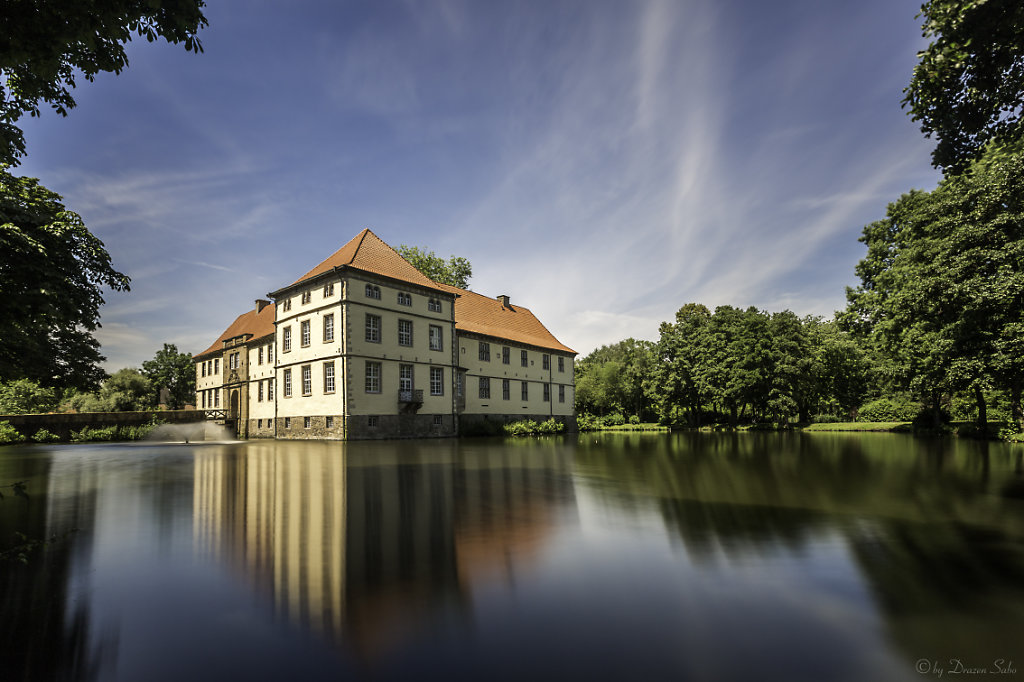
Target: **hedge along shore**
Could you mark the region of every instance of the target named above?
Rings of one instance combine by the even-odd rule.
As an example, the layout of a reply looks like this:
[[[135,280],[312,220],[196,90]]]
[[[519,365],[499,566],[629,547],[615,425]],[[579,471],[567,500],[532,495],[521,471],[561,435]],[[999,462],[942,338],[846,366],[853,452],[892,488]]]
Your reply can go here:
[[[80,431],[84,428],[96,429],[114,426],[121,427],[142,426],[154,422],[175,424],[200,422],[205,420],[205,412],[194,410],[168,410],[164,411],[62,413],[15,415],[0,415],[0,422],[7,422],[23,436],[29,439],[42,428],[64,441],[71,440],[71,431]]]

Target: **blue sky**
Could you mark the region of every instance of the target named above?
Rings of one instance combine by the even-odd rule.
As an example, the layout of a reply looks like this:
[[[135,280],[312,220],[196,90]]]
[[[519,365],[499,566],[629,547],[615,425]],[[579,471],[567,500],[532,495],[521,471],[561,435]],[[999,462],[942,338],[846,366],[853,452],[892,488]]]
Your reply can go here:
[[[258,298],[298,277],[367,226],[391,245],[408,244],[466,257],[473,263],[472,289],[487,295],[505,294],[533,310],[559,339],[582,354],[630,336],[656,340],[658,325],[688,301],[830,316],[845,304],[844,286],[857,284],[853,268],[866,250],[857,240],[863,225],[884,216],[886,204],[911,188],[932,189],[938,178],[928,158],[932,147],[899,105],[923,41],[916,16],[921,0],[627,0],[292,2],[211,0],[201,56],[170,45],[132,41],[127,71],[78,85],[78,107],[65,119],[50,112],[24,122],[29,155],[15,172],[36,177],[60,194],[106,244],[118,268],[132,277],[132,292],[108,295],[99,332],[109,370],[140,364],[168,341],[189,352],[201,351]]]

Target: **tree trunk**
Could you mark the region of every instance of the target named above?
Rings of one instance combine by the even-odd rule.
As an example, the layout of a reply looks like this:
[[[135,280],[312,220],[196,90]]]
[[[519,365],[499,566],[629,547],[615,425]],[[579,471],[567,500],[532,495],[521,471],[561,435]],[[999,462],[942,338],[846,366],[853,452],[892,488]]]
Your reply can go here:
[[[977,402],[978,412],[977,424],[982,436],[987,435],[987,404],[985,398],[984,392],[980,386],[976,384],[974,388],[975,397]]]
[[[1012,382],[1010,389],[1011,394],[1012,412],[1013,419],[1017,426],[1018,430],[1024,431],[1024,409],[1022,409],[1021,398],[1022,389],[1020,380],[1018,379]]]

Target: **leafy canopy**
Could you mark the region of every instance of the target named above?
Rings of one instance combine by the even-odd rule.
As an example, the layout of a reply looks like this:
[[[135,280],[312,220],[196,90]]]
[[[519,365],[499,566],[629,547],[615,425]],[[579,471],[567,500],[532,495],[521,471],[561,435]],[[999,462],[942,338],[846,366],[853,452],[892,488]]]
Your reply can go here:
[[[25,136],[16,124],[23,114],[39,117],[41,101],[63,116],[77,104],[71,94],[77,73],[91,82],[99,72],[120,73],[128,64],[124,46],[134,35],[143,36],[151,43],[161,37],[174,44],[183,43],[186,50],[197,53],[203,50],[196,33],[208,23],[202,12],[204,0],[21,0],[3,3],[3,36],[0,40],[0,164],[16,165],[18,158],[25,155]]]
[[[1021,115],[1024,108],[1024,4],[1019,0],[930,0],[922,6],[922,35],[933,41],[921,52],[903,102],[926,135],[936,137],[937,145],[933,153],[933,165],[954,173],[964,170],[989,141],[1004,143],[1022,139]]]
[[[104,303],[103,290],[128,291],[130,278],[112,268],[111,259],[102,242],[88,231],[79,215],[64,208],[60,196],[40,185],[37,179],[12,176],[6,169],[0,168],[0,293],[0,381],[26,378],[48,387],[73,387],[89,389],[106,375],[97,365],[104,359],[92,334],[99,326],[99,308]]]
[[[194,400],[195,388],[195,367],[190,353],[179,353],[175,344],[165,344],[152,360],[145,361],[142,365],[142,374],[147,377],[158,395],[162,388],[168,391],[167,404],[170,409],[182,409],[184,405]]]
[[[432,251],[402,244],[396,251],[422,273],[434,281],[467,290],[469,281],[472,275],[472,268],[470,262],[464,257],[451,256],[447,261],[437,255]]]

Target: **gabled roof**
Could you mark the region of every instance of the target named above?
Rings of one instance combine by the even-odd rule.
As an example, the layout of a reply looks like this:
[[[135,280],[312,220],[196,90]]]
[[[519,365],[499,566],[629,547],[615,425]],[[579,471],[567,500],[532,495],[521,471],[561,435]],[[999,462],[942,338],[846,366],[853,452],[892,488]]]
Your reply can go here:
[[[275,308],[274,304],[268,304],[258,311],[253,309],[239,316],[235,320],[218,338],[209,348],[193,356],[193,360],[221,350],[222,350],[224,341],[241,336],[249,335],[253,338],[260,338],[275,334]]]
[[[369,229],[365,229],[337,251],[294,282],[292,286],[336,268],[343,266],[441,291],[441,286],[423,274],[391,247],[384,242]]]
[[[444,284],[437,284],[443,289],[458,296],[455,301],[454,313],[457,331],[479,334],[537,347],[576,354],[574,350],[558,341],[529,309],[516,305],[506,305],[500,300]]]

